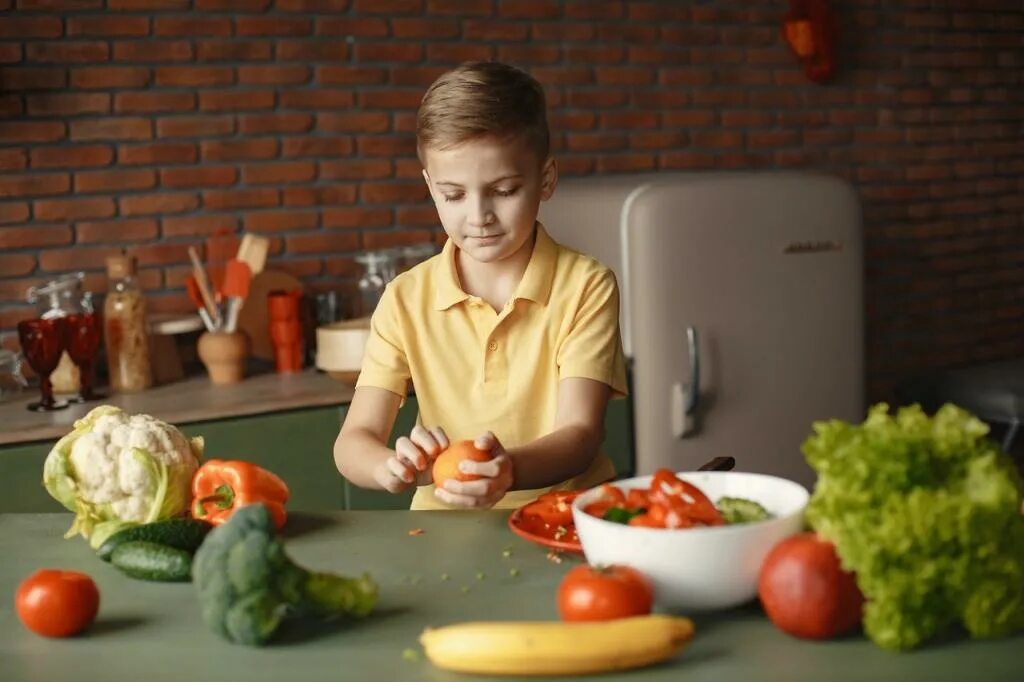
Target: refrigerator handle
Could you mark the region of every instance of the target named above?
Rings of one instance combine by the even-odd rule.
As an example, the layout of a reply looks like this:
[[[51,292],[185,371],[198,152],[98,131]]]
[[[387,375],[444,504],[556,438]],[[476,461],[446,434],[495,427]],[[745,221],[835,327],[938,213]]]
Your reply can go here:
[[[700,400],[700,362],[697,329],[692,326],[687,326],[687,338],[689,361],[689,383],[684,385],[678,382],[673,382],[670,408],[673,437],[682,439],[697,431],[697,418]]]

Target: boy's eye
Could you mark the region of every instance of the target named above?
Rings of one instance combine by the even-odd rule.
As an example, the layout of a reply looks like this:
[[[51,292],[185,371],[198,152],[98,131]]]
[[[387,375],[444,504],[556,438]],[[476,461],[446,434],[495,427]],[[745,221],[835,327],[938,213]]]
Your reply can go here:
[[[463,193],[454,193],[452,194],[443,194],[444,202],[450,202],[457,201],[463,198]]]
[[[504,197],[509,197],[514,195],[518,191],[519,187],[514,187],[507,189],[495,189],[494,192],[497,196]]]

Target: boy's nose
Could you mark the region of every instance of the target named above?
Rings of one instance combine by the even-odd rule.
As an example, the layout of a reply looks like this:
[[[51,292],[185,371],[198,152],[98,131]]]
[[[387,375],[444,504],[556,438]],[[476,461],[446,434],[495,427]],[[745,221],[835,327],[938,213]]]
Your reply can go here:
[[[495,218],[489,202],[485,200],[480,199],[473,202],[471,206],[468,221],[473,226],[484,226],[493,222]]]

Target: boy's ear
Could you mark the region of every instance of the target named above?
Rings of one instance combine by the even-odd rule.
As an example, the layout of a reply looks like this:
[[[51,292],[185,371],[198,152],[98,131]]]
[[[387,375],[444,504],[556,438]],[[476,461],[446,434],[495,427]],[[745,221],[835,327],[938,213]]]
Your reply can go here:
[[[541,200],[547,200],[553,195],[558,181],[558,173],[557,164],[553,156],[549,156],[542,166],[541,173],[541,191],[540,196]]]

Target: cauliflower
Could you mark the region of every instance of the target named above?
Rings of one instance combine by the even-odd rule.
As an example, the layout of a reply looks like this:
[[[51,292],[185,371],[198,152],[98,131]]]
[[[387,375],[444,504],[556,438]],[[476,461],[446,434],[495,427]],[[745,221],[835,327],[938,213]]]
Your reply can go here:
[[[81,534],[95,548],[113,533],[128,525],[146,523],[181,515],[189,508],[191,480],[202,456],[203,438],[188,439],[175,427],[148,415],[129,415],[117,407],[106,405],[95,408],[75,423],[72,431],[59,440],[48,455],[44,464],[43,483],[49,493],[77,517],[65,537]]]

